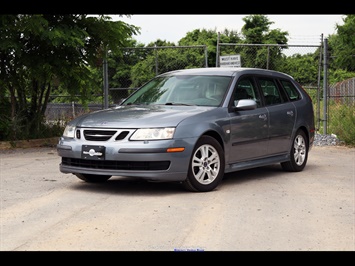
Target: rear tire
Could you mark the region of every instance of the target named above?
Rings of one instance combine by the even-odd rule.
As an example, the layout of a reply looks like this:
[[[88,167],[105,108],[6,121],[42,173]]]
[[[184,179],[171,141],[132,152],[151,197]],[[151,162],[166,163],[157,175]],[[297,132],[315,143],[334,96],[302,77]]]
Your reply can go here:
[[[197,142],[194,149],[191,157],[189,166],[187,179],[182,183],[187,190],[197,192],[206,192],[214,190],[219,184],[223,178],[224,174],[225,163],[224,152],[221,146],[218,141],[213,138],[209,136],[202,136]]]
[[[112,177],[109,175],[100,175],[84,174],[76,173],[75,175],[80,179],[86,182],[91,183],[101,183],[105,182]]]
[[[290,161],[281,163],[283,170],[293,172],[298,172],[303,170],[306,165],[308,157],[309,148],[308,141],[306,135],[303,130],[298,130],[293,141],[293,144],[290,151]]]

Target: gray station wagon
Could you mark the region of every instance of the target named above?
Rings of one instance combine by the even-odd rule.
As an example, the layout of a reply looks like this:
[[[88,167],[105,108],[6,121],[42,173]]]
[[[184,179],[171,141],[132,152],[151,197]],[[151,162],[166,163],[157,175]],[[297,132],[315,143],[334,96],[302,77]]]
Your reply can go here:
[[[286,74],[270,70],[249,68],[200,68],[171,71],[157,76],[138,89],[117,106],[83,115],[68,123],[57,145],[57,152],[61,158],[60,169],[61,173],[72,173],[82,180],[93,183],[104,182],[113,176],[139,177],[150,181],[167,182],[180,182],[188,191],[205,192],[214,190],[221,182],[225,173],[279,163],[284,170],[296,172],[301,171],[305,168],[310,150],[313,144],[315,131],[313,106],[310,97],[292,77]]]

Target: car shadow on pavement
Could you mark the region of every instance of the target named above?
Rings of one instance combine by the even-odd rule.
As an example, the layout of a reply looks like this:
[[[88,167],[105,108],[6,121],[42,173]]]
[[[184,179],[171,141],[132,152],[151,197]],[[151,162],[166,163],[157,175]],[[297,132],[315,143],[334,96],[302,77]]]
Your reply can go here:
[[[274,178],[285,173],[279,164],[275,164],[273,165],[265,166],[251,169],[241,170],[230,173],[226,173],[222,182],[226,183],[226,181],[229,183],[240,183],[247,182],[253,180],[258,180],[270,178]]]
[[[150,182],[139,178],[114,176],[107,181],[103,183],[87,183],[83,181],[78,180],[76,184],[72,186],[73,189],[80,190],[84,190],[89,191],[95,193],[110,193],[114,194],[135,195],[149,195],[156,196],[169,194],[176,193],[184,193],[189,192],[184,189],[180,183],[174,182]]]
[[[78,180],[72,187],[73,189],[80,190],[84,190],[96,193],[106,193],[130,195],[150,195],[154,196],[165,195],[175,193],[180,193],[184,194],[189,193],[195,193],[186,190],[180,182],[150,182],[140,178],[128,177],[115,176],[103,183],[88,183]],[[225,174],[221,184],[229,186],[230,185],[234,185],[255,180],[261,180],[271,178],[275,178],[286,173],[278,163],[274,165],[266,166],[252,169],[242,170]],[[204,192],[196,192],[200,194]]]

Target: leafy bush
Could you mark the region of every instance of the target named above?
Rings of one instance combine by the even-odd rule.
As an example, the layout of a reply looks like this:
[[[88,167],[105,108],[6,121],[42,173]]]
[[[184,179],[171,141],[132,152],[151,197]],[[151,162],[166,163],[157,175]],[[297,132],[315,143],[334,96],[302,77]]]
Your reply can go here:
[[[329,131],[337,135],[340,140],[344,141],[346,145],[355,146],[355,109],[353,105],[339,104],[333,103],[330,105],[331,111],[329,117]]]

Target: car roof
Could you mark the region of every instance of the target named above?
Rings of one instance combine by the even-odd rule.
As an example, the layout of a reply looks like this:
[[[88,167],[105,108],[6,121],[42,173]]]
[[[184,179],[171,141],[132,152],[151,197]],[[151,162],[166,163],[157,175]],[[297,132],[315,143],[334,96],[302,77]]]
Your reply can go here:
[[[275,76],[282,77],[287,77],[292,78],[291,76],[285,73],[279,72],[277,71],[258,68],[233,67],[209,67],[205,68],[201,68],[183,69],[171,71],[164,73],[158,76],[173,75],[211,75],[230,76],[234,76],[238,74],[238,73],[247,74],[259,74]]]

